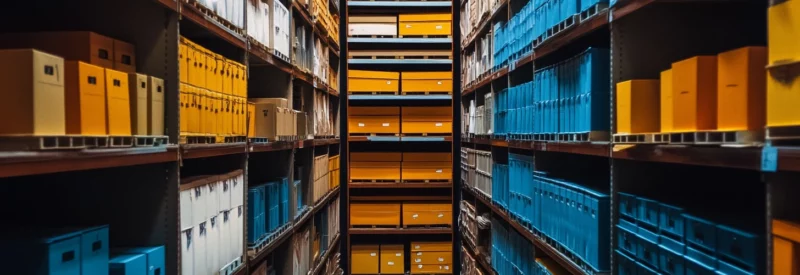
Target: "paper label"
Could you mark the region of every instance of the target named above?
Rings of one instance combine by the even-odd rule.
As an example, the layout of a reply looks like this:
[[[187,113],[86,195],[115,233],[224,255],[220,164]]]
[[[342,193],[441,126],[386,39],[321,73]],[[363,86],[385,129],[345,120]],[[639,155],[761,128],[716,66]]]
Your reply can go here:
[[[418,259],[415,259],[416,264],[417,263],[421,262],[421,259],[417,258]]]
[[[376,253],[372,252],[374,253],[370,253],[370,256],[375,257],[376,255]]]
[[[416,244],[415,249],[419,249],[420,247],[421,246],[417,245]],[[420,255],[422,254],[417,254]]]
[[[423,265],[419,264],[421,265],[418,265],[418,268],[421,269],[423,268]]]
[[[440,262],[443,262],[444,260],[444,259],[440,257],[439,259],[438,257],[438,261]]]
[[[386,81],[387,86],[388,85],[391,85],[392,82],[390,81]]]
[[[444,172],[440,169],[436,170],[436,173],[440,173]]]
[[[412,218],[417,219],[418,218],[418,214],[414,214],[413,213]]]
[[[441,212],[439,215],[438,213],[438,218],[443,218],[444,216]]]
[[[776,172],[778,164],[778,153],[777,148],[770,146],[766,146],[762,149],[761,164],[761,170],[765,172]]]
[[[411,28],[411,25],[408,25],[407,23],[406,28]]]
[[[365,127],[365,124],[363,123],[358,123],[358,127]]]
[[[385,127],[389,127],[390,125],[390,123],[382,123],[382,126]]]
[[[449,270],[449,266],[445,266],[445,270]]]
[[[390,261],[386,263],[388,264],[386,265],[393,266],[394,264],[394,262]]]
[[[435,126],[438,127],[442,127],[443,125],[443,123],[435,123]]]
[[[420,256],[424,254],[422,252],[418,252],[417,255],[418,256]],[[417,246],[416,249],[419,249],[419,246]]]
[[[400,253],[396,253],[396,254],[397,257],[401,257],[403,255]]]
[[[441,25],[437,25],[435,28],[435,29],[440,30],[442,29],[442,26]]]
[[[437,83],[438,85],[442,85],[442,81],[438,81]]]

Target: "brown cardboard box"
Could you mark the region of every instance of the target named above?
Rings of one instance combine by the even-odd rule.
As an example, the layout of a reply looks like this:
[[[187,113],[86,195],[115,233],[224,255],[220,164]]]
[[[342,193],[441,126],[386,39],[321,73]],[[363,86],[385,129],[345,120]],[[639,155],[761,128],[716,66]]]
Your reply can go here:
[[[64,32],[48,32],[26,33],[3,34],[0,38],[0,47],[5,48],[33,48],[60,56],[67,60],[83,61],[92,64],[106,68],[114,68],[113,57],[114,39],[93,32],[81,31],[66,31]]]
[[[62,135],[66,134],[65,111],[64,64],[63,59],[57,56],[31,49],[18,49],[16,50],[0,50],[0,77],[0,81],[4,86],[4,92],[0,93],[0,117],[7,121],[0,123],[0,134],[7,135],[13,134],[32,135]]]
[[[305,112],[295,111],[296,113],[296,118],[297,122],[296,124],[297,134],[301,140],[302,140],[306,139],[308,134],[307,127],[307,117]]]
[[[136,69],[135,46],[129,43],[124,42],[119,40],[113,40],[114,64],[114,69],[117,70],[129,73],[135,73]]]
[[[147,75],[134,73],[130,73],[128,82],[129,84],[129,95],[131,123],[131,128],[133,135],[147,135],[148,127],[147,113],[148,101],[149,83]]]
[[[279,112],[280,107],[273,103],[263,102],[256,99],[254,103],[255,105],[255,131],[254,133],[255,137],[265,137],[271,142],[277,140],[277,134],[283,131],[279,129],[278,121],[279,121],[278,117],[282,117],[280,110]]]
[[[270,103],[274,104],[278,107],[284,108],[288,108],[288,100],[283,98],[253,98],[249,100],[253,101],[251,102],[264,103]]]
[[[149,90],[148,95],[148,103],[147,117],[149,130],[147,135],[160,136],[164,135],[164,106],[164,98],[165,92],[163,79],[150,76],[148,86]]]

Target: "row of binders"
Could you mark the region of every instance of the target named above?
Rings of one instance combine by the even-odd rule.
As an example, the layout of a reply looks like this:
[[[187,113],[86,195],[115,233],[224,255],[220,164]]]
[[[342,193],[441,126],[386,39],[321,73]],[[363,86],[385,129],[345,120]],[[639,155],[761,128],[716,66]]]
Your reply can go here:
[[[0,258],[0,263],[6,267],[6,272],[13,274],[50,275],[52,274],[75,275],[142,275],[166,272],[165,265],[165,246],[117,248],[110,248],[109,237],[109,225],[98,226],[75,229],[37,229],[31,228],[6,230],[7,238],[0,239],[0,244],[5,250]]]
[[[453,86],[452,81],[452,72],[402,72],[380,71],[352,70],[348,70],[348,93],[353,94],[373,93],[382,94],[419,94],[434,93],[451,94]]]
[[[143,135],[163,136],[164,132],[164,84],[163,79],[136,73],[135,47],[130,44],[92,32],[80,31],[59,32],[47,32],[4,34],[0,41],[0,57],[5,61],[0,67],[4,72],[0,78],[6,85],[14,88],[0,96],[0,106],[5,117],[15,118],[17,122],[0,126],[0,135],[55,135],[120,136]]]
[[[350,203],[350,223],[351,227],[376,226],[400,227],[402,218],[402,225],[406,227],[411,226],[426,226],[430,225],[443,226],[452,226],[452,203],[415,203],[406,202],[402,203]]]
[[[236,269],[243,253],[244,231],[244,179],[242,170],[237,170],[226,174],[211,176],[200,176],[183,179],[180,187],[181,239],[181,270],[190,274],[202,274],[229,273]]]
[[[619,209],[620,218],[617,227],[617,261],[619,270],[625,274],[637,274],[631,270],[637,270],[638,274],[656,274],[660,272],[672,274],[708,274],[712,273],[725,274],[758,274],[758,270],[763,270],[763,253],[758,253],[761,237],[749,232],[701,218],[678,207],[647,198],[626,193],[619,193],[620,198]]]
[[[406,251],[410,252],[409,257],[411,265],[410,267],[410,274],[452,274],[451,268],[453,255],[451,242],[411,242],[408,250],[404,244],[381,244],[377,245],[369,244],[351,245],[351,274],[406,274]]]
[[[349,132],[351,136],[371,135],[397,135],[401,134],[405,135],[422,136],[445,136],[452,133],[452,112],[450,107],[350,107],[348,122]]]
[[[252,246],[257,246],[272,234],[279,230],[283,226],[293,221],[289,216],[289,183],[287,178],[282,178],[248,188],[248,200],[250,206],[247,211],[248,227],[248,244]]]
[[[422,14],[401,14],[398,16],[348,16],[348,36],[353,37],[366,36],[364,37],[381,36],[389,36],[394,37],[401,36],[448,36],[452,35],[452,14],[448,13],[426,13]]]
[[[491,198],[492,194],[492,170],[493,164],[491,151],[485,151],[466,148],[462,148],[461,158],[462,180],[465,183],[469,186],[482,193],[486,196]]]
[[[396,182],[419,183],[442,182],[450,182],[452,177],[452,158],[450,153],[376,152],[352,152],[350,155],[350,167],[349,176],[351,182],[383,182],[387,183]]]

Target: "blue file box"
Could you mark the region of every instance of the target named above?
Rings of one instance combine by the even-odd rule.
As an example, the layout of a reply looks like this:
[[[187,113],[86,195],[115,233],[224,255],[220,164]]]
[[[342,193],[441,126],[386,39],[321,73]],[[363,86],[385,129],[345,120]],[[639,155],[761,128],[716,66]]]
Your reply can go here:
[[[152,247],[148,247],[130,248],[119,249],[120,254],[142,254],[145,256],[147,264],[147,275],[162,275],[166,273],[165,266],[165,251],[164,246],[156,246]]]
[[[659,241],[659,247],[660,251],[659,256],[659,270],[667,274],[678,275],[683,275],[685,272],[685,262],[684,258],[685,248],[684,244],[680,241],[674,240],[662,235]]]
[[[143,254],[123,254],[112,257],[108,262],[109,268],[108,272],[112,275],[147,275],[147,257]]]
[[[639,202],[636,196],[627,193],[619,192],[619,201],[620,215],[632,219],[636,219],[638,216],[639,206]]]
[[[616,250],[617,271],[619,275],[638,275],[638,265],[635,260],[630,257],[624,253],[618,250]]]
[[[105,275],[109,273],[109,229],[108,225],[104,225],[85,229],[81,231],[81,266],[82,274],[101,275]]]
[[[649,231],[645,228],[639,227],[637,234],[639,238],[637,253],[637,258],[639,262],[644,262],[651,266],[659,266],[659,239],[657,234]]]
[[[687,244],[702,248],[711,252],[716,252],[716,235],[717,229],[715,223],[703,219],[689,214],[684,214],[685,228],[685,239]]]
[[[757,251],[759,236],[723,225],[717,225],[717,252],[728,261],[732,263],[737,263],[754,270],[757,266],[757,262],[758,256]]]
[[[661,205],[657,201],[640,197],[638,197],[639,203],[638,201],[639,207],[638,216],[637,220],[643,224],[657,229],[659,225],[659,213]]]
[[[749,271],[736,266],[737,265],[730,264],[725,261],[719,259],[718,263],[718,267],[716,273],[720,275],[753,275],[757,273]]]
[[[631,255],[637,255],[639,239],[637,235],[637,230],[636,226],[630,223],[620,219],[620,222],[617,226],[617,247],[623,251]]]
[[[662,274],[642,262],[637,262],[638,270],[637,274],[638,273],[640,275],[658,275]]]
[[[684,228],[683,209],[666,204],[661,203],[660,207],[659,218],[659,228],[662,233],[666,233],[674,235],[677,239],[682,241],[684,236]]]
[[[714,257],[697,250],[691,247],[686,247],[685,264],[685,275],[714,275],[715,273],[716,260]]]

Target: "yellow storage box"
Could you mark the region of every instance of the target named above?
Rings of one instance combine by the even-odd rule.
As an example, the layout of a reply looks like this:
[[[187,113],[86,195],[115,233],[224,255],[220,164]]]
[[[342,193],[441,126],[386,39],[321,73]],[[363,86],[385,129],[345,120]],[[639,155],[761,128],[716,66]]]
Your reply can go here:
[[[130,94],[129,95],[130,103],[131,129],[134,135],[147,135],[148,129],[148,95],[149,91],[148,82],[148,76],[143,74],[133,73],[128,73],[129,90]]]
[[[401,157],[401,153],[393,152],[351,152],[349,161],[351,162],[401,162],[402,158]]]
[[[247,135],[248,137],[252,138],[256,137],[255,134],[255,104],[251,102],[247,102],[247,124],[248,122]]]
[[[410,36],[443,35],[450,36],[452,33],[451,21],[452,23],[452,15],[448,13],[444,13],[440,14],[399,14],[399,25],[398,27],[400,36]]]
[[[66,131],[65,115],[64,60],[60,57],[32,49],[20,49],[16,50],[0,50],[0,59],[4,61],[0,63],[0,79],[4,85],[4,90],[0,95],[0,114],[6,121],[0,124],[0,134],[7,135],[64,135]]]
[[[209,135],[214,135],[218,133],[219,116],[221,115],[219,112],[221,103],[221,99],[222,95],[221,93],[208,90],[204,90],[204,96],[203,105],[200,111],[205,114],[202,122],[201,122],[204,127],[203,133]]]
[[[436,252],[425,252],[416,252],[412,254],[411,261],[414,264],[431,265],[438,264],[452,264],[452,251]]]
[[[179,52],[178,59],[179,57],[179,81],[182,83],[189,83],[189,79],[190,61],[191,59],[189,53],[189,45],[187,45],[186,39],[184,37],[180,37]]]
[[[401,76],[402,88],[402,94],[417,94],[440,93],[444,93],[451,94],[453,85],[452,80],[452,72],[403,72]]]
[[[403,152],[402,155],[402,160],[409,162],[424,162],[428,161],[439,162],[448,162],[452,161],[451,153],[425,153]]]
[[[165,111],[164,99],[165,91],[163,78],[162,79],[151,76],[148,79],[149,83],[148,102],[149,102],[148,109],[148,128],[149,126],[148,134],[150,135],[159,136],[164,135]]]
[[[765,103],[766,97],[766,75],[764,69],[767,63],[766,47],[745,47],[718,54],[717,58],[718,66],[718,88],[717,126],[719,130],[728,130],[735,131],[742,130],[759,131],[764,129],[766,117]]]
[[[399,83],[400,76],[398,72],[372,71],[350,70],[348,73],[348,88],[350,93],[355,92],[390,92],[397,93],[399,90]]]
[[[425,251],[434,252],[439,252],[452,251],[452,242],[411,242],[411,252],[427,252]]]
[[[452,111],[451,107],[402,107],[402,134],[435,134],[439,135],[452,133]]]
[[[350,208],[350,223],[351,227],[356,226],[400,226],[400,204],[396,203],[351,203]]]
[[[716,56],[698,56],[677,62],[672,64],[673,82],[673,104],[674,110],[673,129],[677,132],[688,132],[702,130],[716,130],[717,126],[717,60]]]
[[[211,51],[207,51],[205,56],[206,60],[206,76],[205,74],[206,82],[206,88],[211,91],[218,92],[222,92],[222,81],[220,73],[219,75],[220,70],[225,67],[219,69],[217,59],[222,57],[216,54]]]
[[[388,245],[384,244],[380,246],[380,274],[404,274],[405,270],[404,259],[404,245]]]
[[[411,274],[452,274],[451,266],[448,264],[439,265],[435,264],[426,265],[424,264],[412,264]]]
[[[180,134],[185,135],[189,134],[189,122],[191,103],[191,97],[190,93],[191,85],[182,83],[179,86],[179,114]]]
[[[128,79],[127,73],[122,72],[110,69],[105,69],[106,85],[106,99],[107,131],[108,135],[117,136],[128,136],[132,135],[131,126],[130,97]]]
[[[767,127],[792,126],[796,126],[800,125],[800,113],[797,108],[800,106],[800,71],[794,70],[794,74],[788,74],[769,70],[767,84]]]
[[[351,274],[379,274],[379,245],[351,245]]]
[[[672,131],[673,127],[673,106],[672,73],[672,69],[660,72],[660,126],[661,132],[667,133]]]
[[[79,61],[66,61],[65,64],[64,74],[66,110],[66,128],[67,134],[86,135],[107,135],[105,81],[104,70],[102,67]]]
[[[404,161],[402,164],[402,171],[401,177],[404,182],[424,182],[435,181],[437,182],[450,181],[452,174],[452,162],[412,162]]]
[[[414,225],[452,225],[452,204],[444,203],[403,203],[403,226]]]
[[[350,182],[369,182],[373,181],[386,182],[393,182],[401,180],[401,162],[360,162],[350,161]]]
[[[632,133],[651,133],[660,131],[659,107],[660,103],[660,86],[658,80],[630,80],[618,83],[616,91],[617,133],[623,134]]]
[[[789,0],[772,6],[768,8],[768,44],[769,64],[779,64],[800,61],[800,45],[797,40],[800,35],[800,1],[794,0]]]
[[[800,224],[779,220],[773,220],[772,224],[773,238],[773,274],[778,275],[796,275],[800,270],[800,262],[797,261],[800,256],[800,252],[798,252],[798,247],[800,247]]]

